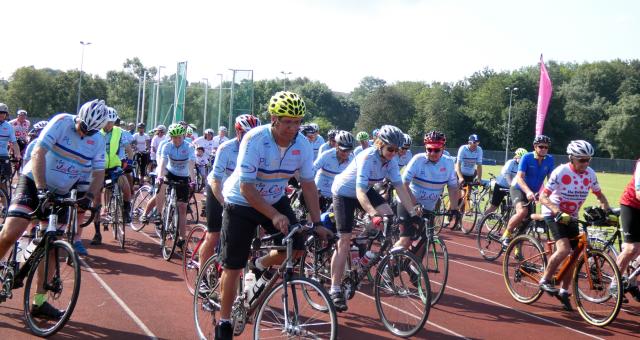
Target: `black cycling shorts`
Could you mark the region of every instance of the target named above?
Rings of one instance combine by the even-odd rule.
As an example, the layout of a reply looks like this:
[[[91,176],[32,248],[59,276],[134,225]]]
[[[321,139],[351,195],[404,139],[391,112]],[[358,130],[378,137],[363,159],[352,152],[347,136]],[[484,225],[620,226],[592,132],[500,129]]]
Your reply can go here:
[[[271,235],[280,232],[273,225],[270,219],[265,216],[255,209],[251,207],[225,203],[223,211],[221,237],[222,250],[221,255],[223,266],[227,269],[241,269],[246,266],[252,241],[256,233],[256,228],[259,224],[267,234]],[[276,210],[287,217],[292,225],[298,222],[286,196],[283,196],[279,201],[272,205]],[[294,235],[293,249],[298,250],[305,250],[303,234]],[[280,245],[283,237],[277,237],[274,244]]]
[[[546,216],[544,219],[551,233],[553,239],[556,241],[563,238],[568,238],[571,242],[571,247],[574,248],[578,244],[577,240],[570,240],[576,238],[579,234],[579,225],[576,221],[571,222],[567,225],[556,222],[553,217]]]
[[[405,209],[403,204],[397,201],[396,210],[396,215],[400,221],[400,237],[409,237],[413,238],[417,237],[416,232],[420,229],[415,227],[416,222],[420,222],[422,219],[418,217],[411,217],[408,211]],[[424,210],[425,215],[431,212]]]
[[[222,218],[223,208],[219,201],[215,197],[211,188],[207,183],[206,188],[206,207],[207,229],[208,232],[220,232],[222,224]]]
[[[625,243],[635,243],[640,242],[640,209],[639,209],[624,205],[620,205],[620,222],[622,226],[623,234]]]
[[[17,186],[7,213],[7,217],[17,217],[30,220],[35,219],[42,221],[47,221],[49,216],[51,213],[51,209],[40,209],[34,214],[30,216],[39,206],[39,199],[37,195],[37,189],[34,181],[25,175],[20,175]],[[68,209],[65,208],[58,212],[58,220],[61,223],[65,223]],[[80,191],[77,195],[77,199],[82,198],[85,193]]]
[[[510,194],[513,206],[515,207],[516,206],[518,202],[520,202],[524,205],[529,203],[525,193],[521,190],[513,186],[511,187],[510,188]],[[528,213],[529,215],[535,212],[535,205],[536,204],[532,203],[528,205]]]
[[[0,156],[0,178],[7,180],[11,178],[12,170],[11,163],[9,157],[10,156]]]
[[[357,198],[353,198],[342,196],[334,195],[333,200],[333,205],[336,222],[336,227],[339,234],[352,233],[354,221],[354,214],[357,207],[362,208]],[[370,188],[366,193],[369,200],[373,207],[376,208],[383,204],[387,203],[381,195],[372,188]]]
[[[507,192],[503,190],[506,189],[510,189],[508,188],[503,187],[496,183],[494,186],[492,195],[491,200],[491,205],[496,207],[500,206],[504,198],[507,194]]]
[[[189,177],[179,176],[175,175],[168,170],[164,178],[168,181],[173,181],[180,182],[180,184],[175,186],[176,194],[177,201],[180,202],[187,203],[189,199]]]

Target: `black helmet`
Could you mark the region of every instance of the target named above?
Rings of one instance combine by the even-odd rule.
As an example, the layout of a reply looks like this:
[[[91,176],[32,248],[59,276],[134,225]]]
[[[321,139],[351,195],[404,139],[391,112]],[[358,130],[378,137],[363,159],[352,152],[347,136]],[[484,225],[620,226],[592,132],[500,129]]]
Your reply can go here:
[[[327,135],[329,139],[335,140],[337,133],[338,135],[339,130],[333,129],[332,129],[328,131]]]
[[[535,145],[543,143],[546,144],[550,144],[551,142],[551,138],[545,135],[539,135],[534,138],[533,143]]]
[[[145,128],[145,124],[143,123],[139,123],[138,125],[137,123],[137,128]]]

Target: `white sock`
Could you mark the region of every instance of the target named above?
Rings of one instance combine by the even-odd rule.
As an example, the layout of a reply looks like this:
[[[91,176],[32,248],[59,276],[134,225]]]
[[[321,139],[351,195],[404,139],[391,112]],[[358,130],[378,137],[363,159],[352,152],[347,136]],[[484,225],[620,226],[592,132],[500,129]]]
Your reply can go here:
[[[256,268],[262,271],[266,270],[265,269],[264,265],[262,263],[262,259],[264,258],[258,258],[257,260],[256,258],[255,264]]]
[[[564,294],[562,295],[567,294],[569,293],[569,291],[563,288],[560,288],[559,293],[560,294]]]
[[[221,319],[223,318],[219,319],[219,323],[217,324],[221,324],[225,322],[231,323],[231,319]]]
[[[330,289],[330,294],[336,293],[337,292],[341,292],[341,286],[336,286],[332,285]]]

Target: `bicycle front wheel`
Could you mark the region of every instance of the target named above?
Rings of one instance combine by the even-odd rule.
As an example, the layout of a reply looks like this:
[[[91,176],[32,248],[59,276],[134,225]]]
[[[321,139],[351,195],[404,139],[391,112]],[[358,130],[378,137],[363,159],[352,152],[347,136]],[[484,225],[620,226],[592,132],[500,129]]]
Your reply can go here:
[[[4,190],[0,188],[0,224],[4,224],[8,211],[10,203],[10,198],[5,190]]]
[[[431,306],[434,306],[442,296],[446,287],[448,276],[448,252],[443,240],[439,239],[435,239],[434,241],[428,243],[428,248],[422,259],[422,264],[427,273],[430,284],[432,296],[431,297]]]
[[[200,267],[200,261],[199,252],[207,230],[204,225],[197,225],[192,228],[185,240],[185,247],[182,264],[184,280],[190,293],[193,294],[195,285]]]
[[[516,301],[527,304],[531,304],[539,299],[543,293],[539,286],[539,282],[543,275],[546,267],[547,260],[542,247],[538,241],[529,235],[520,235],[511,241],[505,253],[503,265],[503,278],[510,294]]]
[[[165,218],[161,233],[161,242],[162,252],[163,258],[167,261],[169,261],[175,251],[176,246],[178,237],[178,215],[173,206],[169,206],[168,213]]]
[[[132,222],[131,226],[133,230],[138,232],[144,228],[145,224],[141,223],[136,223],[142,215],[146,206],[148,202],[152,196],[151,187],[147,185],[143,185],[136,192],[133,198],[132,203]]]
[[[112,229],[114,236],[114,238],[118,243],[122,249],[124,249],[125,241],[124,229],[123,212],[123,203],[120,197],[113,194],[111,199],[112,203],[110,205],[113,210],[111,210],[112,214]]]
[[[479,223],[476,241],[478,249],[483,258],[489,261],[492,261],[500,257],[503,251],[503,246],[500,240],[505,227],[504,221],[498,213],[492,213],[483,217]]]
[[[460,224],[460,227],[464,234],[470,234],[474,229],[476,225],[477,219],[478,214],[479,215],[477,199],[478,201],[478,194],[477,190],[473,190],[469,193],[470,197],[464,198],[464,200],[461,211],[462,216]]]
[[[34,260],[26,281],[24,293],[24,314],[27,325],[34,334],[41,337],[47,337],[56,333],[66,324],[74,310],[79,295],[81,280],[80,261],[72,246],[65,241],[58,240],[50,244],[48,276],[44,285],[39,277],[44,277],[44,269],[46,256],[44,251],[40,252]],[[40,317],[35,306],[37,293],[43,294],[45,301],[58,310],[64,311],[61,317],[57,320]]]
[[[300,266],[299,271],[301,275],[314,281],[321,285],[327,291],[331,285],[331,261],[332,249],[322,250],[321,245],[322,241],[315,237],[311,240],[307,241],[306,251],[304,257],[300,259]],[[326,311],[326,307],[323,302],[320,296],[314,295],[315,290],[308,292],[302,288],[303,295],[309,304],[321,311]],[[320,301],[316,301],[319,297]]]
[[[194,193],[193,195],[193,192],[190,196],[187,208],[187,221],[189,221],[194,224],[198,224],[199,222],[199,218],[198,203]]]
[[[374,282],[374,296],[378,313],[385,327],[396,336],[409,337],[414,335],[421,330],[427,320],[431,304],[431,290],[428,277],[419,260],[410,252],[404,250],[393,252],[385,257],[378,266]]]
[[[620,310],[623,298],[623,286],[619,270],[614,260],[601,250],[593,249],[587,251],[587,257],[585,262],[585,256],[580,256],[577,261],[573,274],[573,294],[576,306],[582,318],[590,324],[595,326],[602,327],[606,326],[614,320],[618,314]]]
[[[455,219],[448,217],[450,216],[437,215],[434,220],[434,234],[437,235],[440,233],[443,228],[447,228],[451,223]],[[446,213],[449,209],[450,204],[448,195],[445,192],[439,200],[436,206],[436,211],[439,213]]]
[[[215,325],[218,318],[216,315],[220,309],[221,298],[220,293],[220,275],[221,269],[216,256],[212,256],[205,264],[201,266],[195,286],[197,287],[193,302],[195,327],[199,338],[204,340],[209,339],[213,339],[215,334]]]
[[[285,283],[281,284],[271,291],[259,307],[254,326],[254,339],[291,338],[337,339],[337,323],[336,312],[328,294],[317,282],[307,278],[296,278]],[[320,309],[310,303],[303,296],[303,292],[314,295],[314,304],[321,303],[325,306]]]

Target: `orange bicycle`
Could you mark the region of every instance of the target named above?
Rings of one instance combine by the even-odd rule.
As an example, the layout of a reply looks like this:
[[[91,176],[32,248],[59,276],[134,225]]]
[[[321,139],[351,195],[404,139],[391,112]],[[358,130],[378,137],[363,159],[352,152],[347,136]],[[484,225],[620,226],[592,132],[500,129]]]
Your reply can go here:
[[[554,282],[560,282],[567,275],[571,275],[573,299],[582,318],[590,324],[595,326],[604,327],[615,319],[620,310],[623,298],[621,274],[614,260],[601,250],[592,248],[588,241],[587,227],[590,223],[578,220],[574,220],[581,225],[582,232],[574,239],[579,242],[570,254],[561,264],[558,271],[553,277]],[[553,254],[554,244],[547,229],[547,240],[544,248],[536,238],[529,235],[520,235],[512,240],[506,250],[503,265],[503,275],[508,291],[515,300],[522,303],[530,304],[538,300],[543,293],[539,286],[539,282],[543,275],[547,264],[547,257]],[[573,272],[569,270],[575,264]]]

